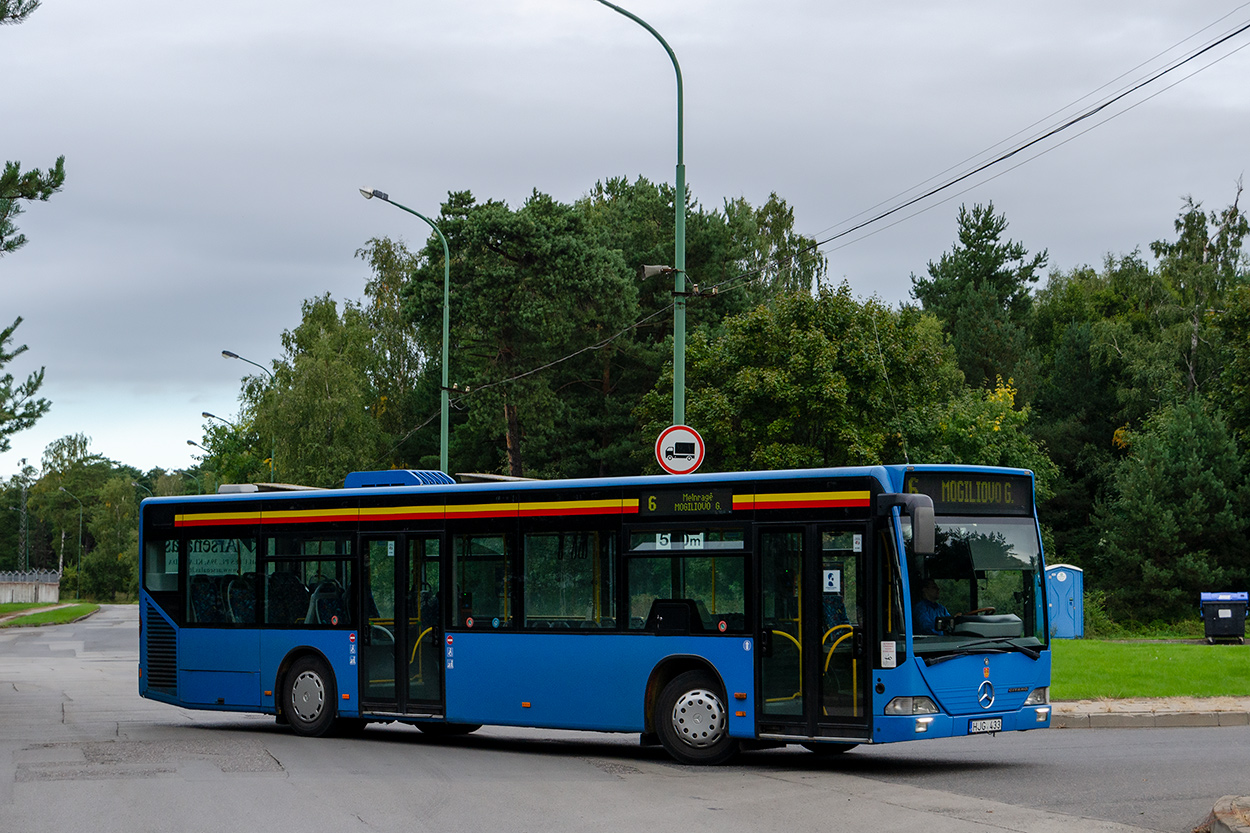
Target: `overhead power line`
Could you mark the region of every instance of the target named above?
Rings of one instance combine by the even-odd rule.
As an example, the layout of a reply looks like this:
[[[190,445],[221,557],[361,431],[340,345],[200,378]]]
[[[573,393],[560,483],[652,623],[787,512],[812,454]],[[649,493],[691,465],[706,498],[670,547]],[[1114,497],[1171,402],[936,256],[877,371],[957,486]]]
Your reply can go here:
[[[1008,160],[1058,134],[1097,115],[1116,103],[1202,56],[1217,47],[1250,30],[1249,21],[1142,80],[1133,84],[1085,111],[967,171],[848,228],[815,242],[812,247],[817,248],[851,234],[951,188],[998,164]],[[1221,56],[1215,63],[1229,56]]]

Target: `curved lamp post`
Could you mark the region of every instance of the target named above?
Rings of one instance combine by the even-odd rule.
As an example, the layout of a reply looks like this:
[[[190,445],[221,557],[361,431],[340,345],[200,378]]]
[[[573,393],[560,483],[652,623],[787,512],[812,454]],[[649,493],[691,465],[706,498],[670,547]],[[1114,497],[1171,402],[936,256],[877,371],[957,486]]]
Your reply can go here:
[[[222,354],[223,358],[237,359],[256,367],[268,375],[272,381],[275,375],[269,370],[263,366],[253,361],[228,350],[222,350]]]
[[[444,251],[444,267],[442,346],[441,364],[442,368],[440,406],[440,470],[445,473],[449,473],[448,464],[449,408],[449,372],[448,363],[449,341],[449,273],[450,259],[448,243],[442,232],[432,220],[412,209],[391,200],[385,192],[370,188],[360,188],[360,194],[367,199],[377,198],[417,217],[429,225],[438,236]]]
[[[677,96],[677,153],[675,195],[675,234],[674,283],[674,366],[673,423],[679,425],[685,424],[685,341],[686,329],[685,314],[686,310],[685,269],[685,224],[686,200],[685,173],[683,155],[683,85],[680,67],[673,50],[660,34],[650,25],[634,14],[606,0],[597,1],[639,24],[658,40],[670,57],[676,74]]]
[[[275,380],[275,376],[270,370],[255,362],[229,350],[221,350],[223,358],[240,360],[259,369],[267,375],[272,384]],[[271,482],[275,480],[276,433],[272,441],[270,463],[271,474],[270,478]],[[201,415],[206,419],[210,418],[217,419],[233,427],[238,431],[238,427],[228,421],[204,411]]]
[[[196,484],[197,490],[196,494],[203,494],[204,490],[203,485],[199,478],[190,474],[186,469],[177,471],[182,477],[191,479]]]
[[[227,425],[237,431],[239,430],[239,426],[232,422],[226,419],[209,412],[203,410],[201,418],[215,420]]]
[[[78,502],[80,508],[79,517],[78,544],[78,553],[76,574],[77,588],[77,597],[81,600],[81,569],[82,547],[82,531],[83,505],[81,500],[62,486],[58,489]]]

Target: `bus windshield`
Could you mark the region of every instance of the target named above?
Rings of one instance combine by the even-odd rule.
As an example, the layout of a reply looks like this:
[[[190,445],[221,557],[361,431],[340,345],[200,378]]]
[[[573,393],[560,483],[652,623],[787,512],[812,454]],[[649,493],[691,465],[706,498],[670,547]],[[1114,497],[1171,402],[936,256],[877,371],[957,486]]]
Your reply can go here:
[[[913,557],[912,616],[915,651],[932,662],[932,655],[955,655],[968,652],[1021,651],[1032,656],[1047,644],[1044,610],[1045,598],[1040,548],[1036,524],[1031,517],[937,517],[935,554]]]

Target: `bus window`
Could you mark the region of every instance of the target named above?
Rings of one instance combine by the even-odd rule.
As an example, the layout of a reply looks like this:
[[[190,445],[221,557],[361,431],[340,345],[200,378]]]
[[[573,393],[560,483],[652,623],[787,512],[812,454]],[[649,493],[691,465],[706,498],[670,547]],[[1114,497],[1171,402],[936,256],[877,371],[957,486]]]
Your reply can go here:
[[[208,624],[255,624],[257,591],[256,586],[256,540],[250,537],[189,537],[187,541],[188,576],[186,609],[188,622]]]
[[[179,553],[179,541],[175,539],[148,539],[145,543],[145,555],[144,588],[153,592],[176,591],[178,587]]]
[[[349,536],[276,535],[267,539],[264,621],[269,624],[295,626],[350,627],[354,620],[350,601],[354,578],[352,541]]]
[[[889,529],[880,532],[879,543],[879,556],[876,560],[878,573],[877,584],[881,596],[878,607],[878,627],[882,642],[892,642],[895,648],[894,659],[895,665],[901,664],[906,658],[905,620],[903,614],[903,594],[895,543]]]
[[[458,535],[453,538],[453,554],[454,598],[456,602],[455,624],[461,627],[495,629],[512,627],[512,607],[510,598],[511,552],[508,535]]]
[[[655,602],[685,602],[692,604],[699,621],[690,621],[691,631],[710,633],[740,633],[745,631],[745,560],[743,556],[724,553],[708,553],[701,556],[632,556],[628,562],[629,628],[636,631],[646,628]]]
[[[988,517],[938,516],[936,553],[914,557],[913,620],[921,586],[926,582],[937,588],[935,601],[928,602],[932,608],[940,605],[938,627],[916,626],[916,653],[951,650],[961,643],[990,638],[1007,640],[1030,649],[1046,646],[1048,639],[1037,603],[1041,585],[1041,554],[1035,519],[1028,517]]]
[[[524,536],[524,585],[525,627],[531,629],[586,629],[615,627],[615,536],[601,531],[533,532]]]

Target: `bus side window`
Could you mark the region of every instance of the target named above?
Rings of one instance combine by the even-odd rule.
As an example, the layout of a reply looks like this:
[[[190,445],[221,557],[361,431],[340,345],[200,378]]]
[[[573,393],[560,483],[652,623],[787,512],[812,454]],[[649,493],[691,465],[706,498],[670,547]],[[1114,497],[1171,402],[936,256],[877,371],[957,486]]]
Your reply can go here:
[[[880,532],[877,564],[878,564],[879,621],[878,626],[882,641],[891,641],[895,643],[896,660],[899,665],[906,660],[906,641],[903,605],[902,585],[898,565],[898,556],[893,537],[888,528]]]
[[[717,633],[741,633],[746,631],[745,602],[745,557],[735,552],[714,552],[700,555],[672,556],[663,557],[633,555],[628,562],[627,578],[629,629],[639,631],[647,629],[649,620],[654,624],[653,610],[656,604],[677,603],[691,610],[689,625],[692,632]]]
[[[543,630],[598,629],[615,627],[615,536],[600,529],[527,533],[524,537],[524,582],[525,628]]]
[[[471,535],[457,535],[452,538],[453,572],[454,585],[453,596],[457,601],[454,626],[478,629],[492,629],[509,628],[514,625],[511,592],[512,558],[511,536],[506,534]]]
[[[267,560],[264,587],[264,623],[289,627],[351,627],[355,620],[352,598],[355,578],[353,570],[353,536],[341,535],[316,536],[312,535],[286,534],[268,537],[266,544]]]
[[[235,537],[188,537],[187,542],[188,581],[187,588],[187,620],[191,623],[256,625],[257,582],[256,573],[257,543],[255,537]]]

